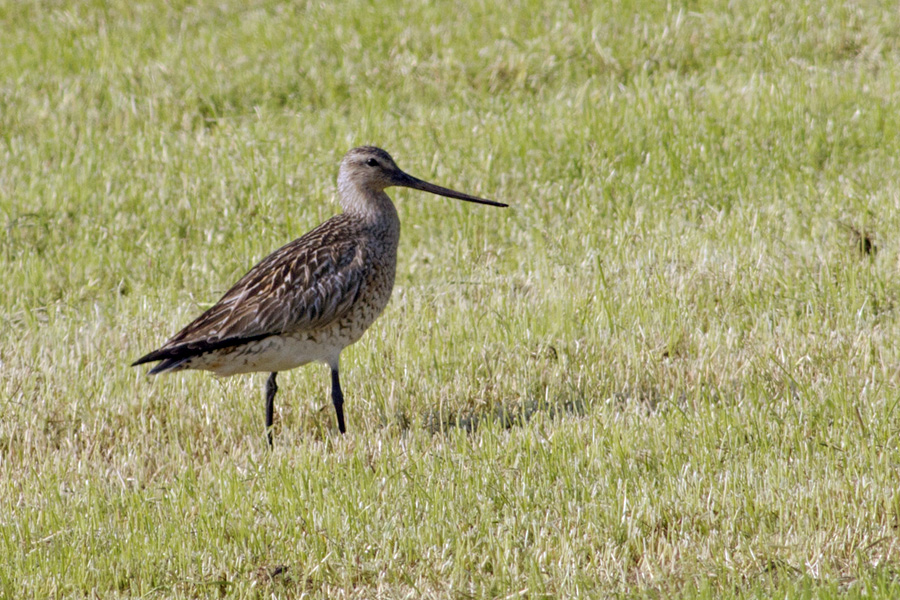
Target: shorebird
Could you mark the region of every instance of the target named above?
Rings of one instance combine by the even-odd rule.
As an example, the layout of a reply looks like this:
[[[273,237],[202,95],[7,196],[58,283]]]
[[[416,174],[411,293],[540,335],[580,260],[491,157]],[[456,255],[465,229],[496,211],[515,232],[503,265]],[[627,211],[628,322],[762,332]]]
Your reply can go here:
[[[340,433],[346,433],[343,409],[344,400],[339,378],[339,357],[342,350],[360,339],[386,307],[393,288],[400,231],[399,215],[384,188],[402,186],[470,202],[502,207],[509,205],[465,194],[420,180],[402,171],[387,152],[374,146],[354,147],[342,159],[337,183],[342,212],[269,255],[242,277],[211,307],[160,347],[135,361],[132,366],[159,361],[148,374],[194,369],[211,371],[221,376],[255,372],[270,372],[265,387],[265,425],[268,442],[271,447],[277,373],[316,361],[323,362],[331,368],[332,399]]]

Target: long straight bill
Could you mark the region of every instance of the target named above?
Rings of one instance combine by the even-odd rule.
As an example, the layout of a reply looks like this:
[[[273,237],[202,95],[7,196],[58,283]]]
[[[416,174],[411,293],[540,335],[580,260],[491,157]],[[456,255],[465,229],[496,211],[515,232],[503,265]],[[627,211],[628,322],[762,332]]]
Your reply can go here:
[[[407,187],[424,191],[438,195],[470,202],[499,207],[508,207],[508,204],[493,201],[466,194],[436,185],[430,183],[416,178],[404,173],[403,181],[399,184]]]

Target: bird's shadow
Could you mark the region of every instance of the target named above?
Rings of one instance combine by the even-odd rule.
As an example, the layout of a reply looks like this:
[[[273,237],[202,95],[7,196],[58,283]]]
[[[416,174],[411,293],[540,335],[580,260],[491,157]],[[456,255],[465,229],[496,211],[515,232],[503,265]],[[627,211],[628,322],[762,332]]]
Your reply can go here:
[[[483,409],[454,412],[433,410],[424,415],[422,424],[424,429],[432,434],[444,434],[456,429],[474,434],[481,426],[488,425],[502,429],[510,429],[527,425],[534,418],[541,417],[553,420],[573,416],[584,416],[588,409],[585,399],[568,397],[552,400],[540,399],[532,399],[510,405],[497,404]]]

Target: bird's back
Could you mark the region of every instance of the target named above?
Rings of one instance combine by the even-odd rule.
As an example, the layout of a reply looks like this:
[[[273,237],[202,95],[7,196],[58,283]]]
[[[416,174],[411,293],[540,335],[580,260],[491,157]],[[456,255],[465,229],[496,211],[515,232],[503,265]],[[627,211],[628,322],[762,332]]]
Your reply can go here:
[[[219,372],[277,371],[274,366],[289,368],[314,360],[330,360],[327,356],[356,341],[386,307],[393,286],[400,224],[389,219],[372,222],[343,212],[265,258],[240,279],[218,302],[179,332],[160,348],[139,359],[135,364],[161,361],[150,373],[189,368],[207,369]],[[244,360],[229,366],[229,356]],[[266,352],[279,356],[278,360],[266,358]],[[254,360],[247,360],[247,352],[252,352]]]

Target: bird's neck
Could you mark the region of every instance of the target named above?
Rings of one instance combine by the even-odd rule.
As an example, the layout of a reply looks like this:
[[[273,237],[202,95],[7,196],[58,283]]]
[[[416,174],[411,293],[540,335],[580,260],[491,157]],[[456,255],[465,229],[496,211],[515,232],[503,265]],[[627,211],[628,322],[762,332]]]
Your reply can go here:
[[[358,219],[367,225],[376,229],[394,232],[398,237],[400,225],[399,217],[395,206],[387,194],[383,191],[362,190],[354,186],[339,187],[340,202],[344,212]]]

